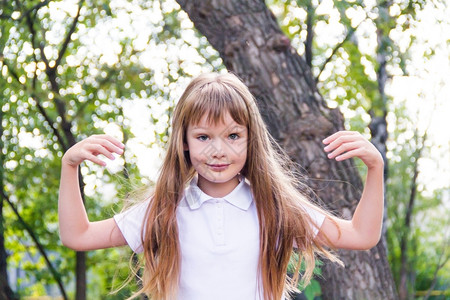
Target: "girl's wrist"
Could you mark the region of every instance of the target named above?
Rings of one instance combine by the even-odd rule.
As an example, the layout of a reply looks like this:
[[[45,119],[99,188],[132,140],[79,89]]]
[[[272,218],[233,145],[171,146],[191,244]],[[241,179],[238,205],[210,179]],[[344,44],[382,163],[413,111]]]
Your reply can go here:
[[[376,162],[372,164],[367,166],[368,168],[368,170],[373,171],[379,171],[383,172],[384,170],[384,161],[381,159],[380,161],[376,161]]]
[[[63,156],[61,162],[63,167],[78,168],[79,164],[75,164],[69,160],[68,160],[66,156]]]

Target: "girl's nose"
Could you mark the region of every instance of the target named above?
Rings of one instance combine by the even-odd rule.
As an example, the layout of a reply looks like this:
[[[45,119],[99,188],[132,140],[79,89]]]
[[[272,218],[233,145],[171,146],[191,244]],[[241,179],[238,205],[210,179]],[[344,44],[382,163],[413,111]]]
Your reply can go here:
[[[211,143],[211,145],[214,150],[213,152],[212,150],[212,156],[215,158],[221,158],[225,156],[225,147],[226,147],[224,139],[218,138]]]

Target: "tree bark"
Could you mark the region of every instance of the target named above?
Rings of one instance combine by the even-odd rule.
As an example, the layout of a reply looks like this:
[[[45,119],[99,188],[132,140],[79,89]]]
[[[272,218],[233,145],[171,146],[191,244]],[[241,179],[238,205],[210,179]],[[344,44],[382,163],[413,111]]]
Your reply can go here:
[[[10,287],[8,282],[7,265],[7,254],[6,249],[4,243],[4,233],[3,200],[3,196],[0,199],[0,299],[16,299],[15,295]],[[0,107],[0,177],[1,191],[4,191],[4,164],[3,143],[2,139],[3,135],[3,126],[2,122],[3,120],[3,116],[2,107]]]
[[[344,217],[350,218],[360,197],[363,185],[352,161],[348,161],[337,163],[327,158],[323,151],[322,138],[344,128],[342,114],[337,110],[328,108],[318,91],[312,74],[304,59],[290,45],[290,40],[281,32],[275,18],[262,0],[223,0],[177,0],[182,8],[186,11],[198,30],[207,37],[212,46],[219,52],[227,68],[241,77],[249,87],[256,99],[271,133],[282,145],[295,162],[300,164],[309,177],[309,183],[329,209]],[[380,244],[368,251],[338,251],[339,256],[345,264],[345,268],[325,262],[321,282],[323,299],[396,299],[396,293],[384,247]]]
[[[386,142],[388,138],[387,123],[387,109],[388,97],[386,94],[386,86],[388,79],[387,63],[389,55],[389,46],[390,42],[389,34],[392,26],[388,26],[392,22],[392,18],[389,13],[389,9],[392,4],[392,1],[381,1],[378,6],[379,12],[378,17],[375,21],[377,28],[377,53],[376,58],[378,66],[377,69],[377,80],[379,95],[379,99],[372,99],[372,106],[369,112],[371,119],[369,126],[372,138],[371,141],[380,152],[384,161],[384,172],[385,188],[387,183],[388,173],[387,149]],[[386,201],[384,202],[385,212],[383,218],[383,227],[382,232],[383,238],[383,242],[385,242],[387,226],[387,206],[386,189],[384,193]],[[386,243],[384,243],[385,248],[387,249]]]
[[[86,287],[87,289],[86,282],[87,284],[86,277],[86,253],[84,252],[77,251],[76,254],[76,284],[75,299],[80,300],[85,300],[86,298]]]
[[[307,12],[307,17],[306,21],[307,29],[307,34],[305,44],[304,42],[305,48],[305,57],[306,63],[310,69],[312,67],[312,63],[313,55],[312,51],[313,47],[314,30],[314,26],[313,19],[314,21],[315,11],[316,7],[313,4],[311,0],[310,0],[306,2]]]
[[[404,221],[403,230],[401,234],[400,243],[400,261],[401,261],[399,278],[400,278],[398,289],[399,295],[399,299],[404,300],[410,299],[410,284],[408,277],[410,274],[410,268],[408,265],[408,250],[410,241],[411,225],[411,221],[413,216],[413,212],[416,200],[417,186],[417,178],[419,174],[418,163],[419,165],[419,160],[422,156],[423,147],[418,147],[413,156],[414,157],[413,174],[410,185],[410,192],[409,199]],[[417,130],[416,130],[414,135],[415,139],[415,144],[419,145],[419,138]],[[428,137],[426,132],[422,138],[421,144],[423,145]]]
[[[14,294],[8,283],[7,266],[7,255],[4,243],[3,216],[3,197],[0,200],[0,299],[15,299]]]

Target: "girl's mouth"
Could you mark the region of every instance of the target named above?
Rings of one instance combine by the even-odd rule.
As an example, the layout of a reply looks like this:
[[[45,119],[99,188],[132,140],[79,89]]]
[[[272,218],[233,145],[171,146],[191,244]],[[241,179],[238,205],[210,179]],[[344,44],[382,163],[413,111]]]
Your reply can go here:
[[[230,164],[207,164],[208,167],[214,171],[218,172],[226,170]]]

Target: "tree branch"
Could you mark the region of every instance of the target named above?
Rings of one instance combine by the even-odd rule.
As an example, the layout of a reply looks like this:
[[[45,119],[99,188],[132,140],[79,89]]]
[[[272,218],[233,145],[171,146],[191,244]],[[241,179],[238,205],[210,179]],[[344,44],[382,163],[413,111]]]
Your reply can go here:
[[[408,242],[408,233],[411,229],[411,220],[415,203],[417,190],[417,178],[419,173],[418,166],[418,161],[422,156],[423,148],[425,147],[421,147],[418,149],[416,149],[414,156],[415,160],[414,163],[413,176],[411,180],[410,189],[410,194],[407,209],[404,220],[404,229],[402,232],[400,242],[400,280],[398,289],[400,299],[407,299],[409,295],[408,294],[407,282],[408,264],[407,254]],[[427,132],[426,130],[422,138],[422,143],[424,144],[427,138]],[[415,133],[416,141],[416,145],[419,139],[418,136],[417,128]]]
[[[62,46],[58,54],[58,58],[56,59],[55,64],[53,68],[56,69],[59,65],[64,55],[71,40],[71,36],[74,32],[79,19],[80,15],[81,8],[84,1],[85,0],[80,0],[78,9],[77,14],[74,19],[70,28],[66,36]]]
[[[8,281],[7,263],[7,259],[8,255],[5,246],[5,237],[4,235],[5,231],[4,222],[5,218],[3,213],[4,203],[3,199],[0,199],[0,299],[18,300],[18,299],[11,288]],[[0,110],[0,173],[0,188],[3,192],[4,188],[4,165],[6,154],[4,147],[3,136],[4,131],[3,128],[3,116],[4,114],[2,110]],[[0,85],[3,89],[4,83],[0,83]]]
[[[56,80],[56,69],[59,65],[64,55],[71,40],[71,36],[75,30],[79,18],[82,5],[85,0],[80,0],[78,9],[77,14],[73,21],[59,52],[55,65],[46,72],[50,82],[52,91],[57,95],[59,95],[59,86]],[[57,96],[55,96],[54,100],[59,114],[61,118],[61,126],[64,133],[68,141],[68,147],[75,144],[76,142],[75,138],[71,132],[71,122],[67,120],[65,114],[66,110],[64,102]]]
[[[33,10],[30,10],[23,13],[23,15],[26,19],[26,23],[31,34],[31,42],[34,50],[35,49],[40,48],[40,51],[42,59],[44,62],[47,70],[50,68],[48,60],[44,52],[44,48],[42,44],[36,45],[36,31],[34,28],[34,23],[30,15]],[[22,10],[22,6],[20,2],[21,1],[16,0],[17,7]],[[37,63],[37,59],[35,54],[33,50],[33,56],[35,60],[36,64]]]
[[[364,21],[368,19],[367,15],[366,18],[362,21],[355,27],[350,27],[350,29],[347,33],[343,41],[342,41],[337,45],[336,45],[331,54],[322,65],[320,68],[319,74],[315,77],[315,82],[317,83],[319,80],[321,74],[325,68],[328,63],[329,63],[340,48],[351,38],[358,28]]]
[[[80,11],[84,0],[80,0],[77,15],[74,20],[61,48],[55,65],[51,68],[47,58],[44,52],[44,46],[40,42],[38,47],[40,50],[42,59],[46,67],[46,73],[51,85],[51,90],[56,94],[55,96],[54,100],[59,114],[61,117],[61,125],[62,129],[66,134],[66,136],[70,145],[75,144],[75,140],[72,134],[70,134],[71,123],[65,118],[65,106],[62,100],[57,97],[59,94],[59,87],[56,78],[56,69],[60,62],[67,48],[71,35],[74,31],[80,15]],[[36,32],[33,25],[33,21],[29,12],[26,16],[27,24],[31,34],[31,41],[34,49],[36,49]],[[57,130],[53,126],[53,121],[50,125],[57,136],[64,150],[68,150],[68,147]],[[38,108],[43,114],[47,121],[51,120],[46,113],[42,106],[38,105]],[[16,0],[17,5],[21,8],[20,2]],[[34,55],[35,62],[37,63],[37,59]]]
[[[438,263],[434,272],[433,277],[432,283],[427,291],[426,295],[423,298],[423,300],[427,300],[431,295],[432,291],[436,285],[438,276],[437,275],[439,271],[440,270],[445,266],[448,261],[449,261],[450,257],[449,255],[446,256],[442,262],[441,261],[442,257],[443,258],[445,251],[445,249],[448,249],[448,240],[446,244],[445,242],[444,248],[439,257],[438,262]]]
[[[5,61],[3,61],[3,64],[7,66],[7,69],[8,71],[12,76],[20,85],[26,89],[26,86],[20,82],[20,80],[18,74],[11,68],[10,68],[9,64]]]
[[[316,84],[319,80],[320,76],[328,63],[332,60],[333,57],[336,53],[347,41],[354,33],[357,30],[353,28],[351,28],[347,33],[343,41],[340,42],[333,50],[331,54],[322,65],[318,74],[315,78]]]
[[[307,18],[306,22],[307,26],[307,35],[305,43],[305,56],[307,65],[311,68],[312,66],[312,47],[314,35],[314,22],[315,8],[312,4],[310,0],[307,3]]]
[[[25,221],[21,216],[14,204],[12,203],[4,190],[2,190],[2,197],[9,205],[18,219],[30,236],[37,247],[42,256],[43,256],[49,270],[56,281],[63,298],[67,300],[68,298],[66,294],[64,286],[61,280],[61,276],[60,275],[53,266],[49,259],[45,250],[32,229]]]
[[[45,6],[49,3],[51,2],[51,0],[48,0],[41,2],[24,12],[20,18],[18,18],[18,21],[21,21],[25,16],[30,14],[34,11],[36,12],[41,8]]]
[[[53,126],[54,122],[47,113],[40,103],[40,101],[34,93],[33,91],[31,95],[31,96],[33,100],[37,101],[36,102],[36,105],[39,111],[48,123],[53,132],[57,138],[64,151],[66,151],[68,148],[64,140],[56,127]],[[24,84],[20,82],[18,74],[11,68],[7,62],[3,62],[7,67],[8,71],[17,82],[26,90],[28,88]]]
[[[62,147],[64,152],[69,148],[65,142],[63,138],[56,127],[53,126],[53,121],[47,113],[40,103],[40,102],[35,95],[32,95],[32,97],[36,102],[36,107],[37,105],[39,111],[43,116],[48,123],[56,137]]]

